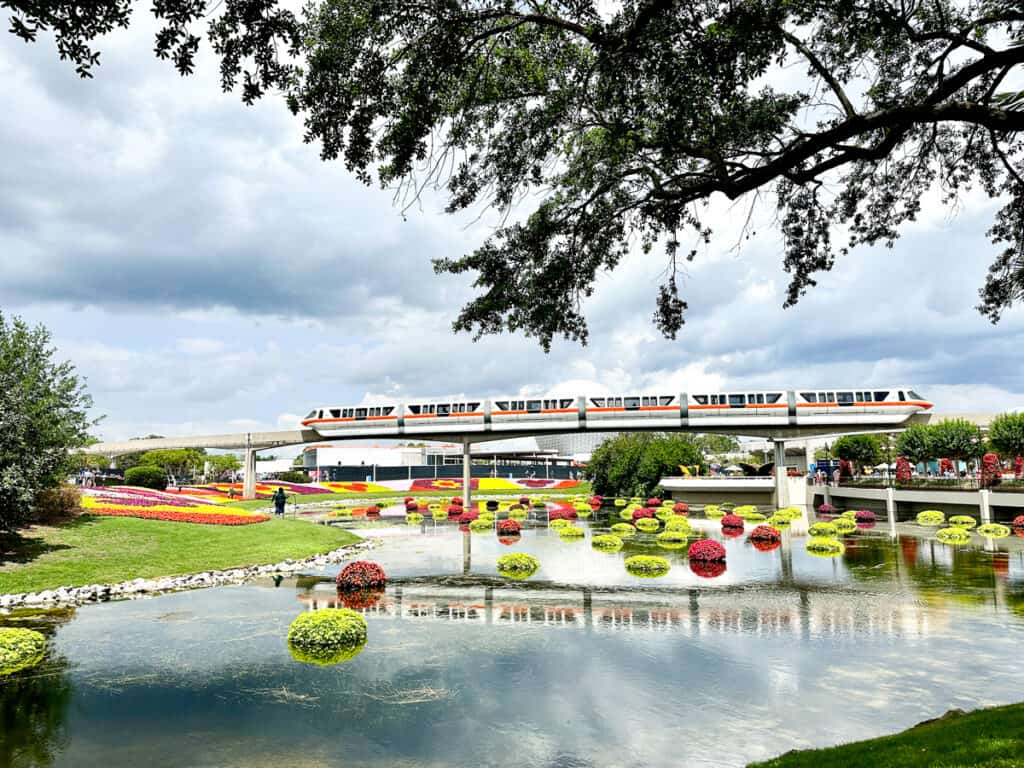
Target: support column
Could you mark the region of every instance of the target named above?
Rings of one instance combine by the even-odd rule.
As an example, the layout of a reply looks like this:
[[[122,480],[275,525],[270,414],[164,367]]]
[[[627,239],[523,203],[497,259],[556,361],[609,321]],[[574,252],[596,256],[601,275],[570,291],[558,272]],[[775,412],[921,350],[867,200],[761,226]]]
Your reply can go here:
[[[788,505],[787,482],[785,463],[785,443],[781,440],[773,440],[775,473],[775,503],[776,509],[784,508]]]
[[[992,522],[992,518],[990,498],[990,491],[986,489],[979,490],[980,504],[980,514],[982,524],[988,524]]]
[[[471,443],[469,438],[463,438],[463,495],[464,507],[467,511],[471,511]]]
[[[247,434],[246,440],[245,459],[244,467],[245,473],[242,496],[243,500],[254,500],[256,497],[256,451],[252,448],[251,441],[251,434]]]
[[[896,538],[896,511],[895,492],[892,486],[886,487],[886,512],[890,530],[890,534],[892,538]]]

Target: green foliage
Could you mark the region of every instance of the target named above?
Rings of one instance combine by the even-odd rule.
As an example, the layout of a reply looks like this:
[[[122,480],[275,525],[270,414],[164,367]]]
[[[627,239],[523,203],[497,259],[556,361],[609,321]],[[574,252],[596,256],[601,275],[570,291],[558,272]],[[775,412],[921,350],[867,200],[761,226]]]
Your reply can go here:
[[[489,520],[481,518],[477,518],[469,523],[469,528],[471,532],[478,533],[482,533],[491,532],[493,529],[493,520]]]
[[[90,442],[87,431],[94,423],[86,415],[93,404],[71,363],[55,361],[49,332],[42,326],[31,328],[20,318],[7,318],[0,312],[0,531],[12,531],[28,521],[37,496],[41,491],[58,486],[77,464],[69,452]]]
[[[806,550],[813,554],[828,556],[837,556],[842,554],[845,550],[844,544],[837,539],[829,537],[817,537],[813,536],[806,543]]]
[[[921,512],[916,516],[916,520],[919,525],[932,527],[942,525],[945,521],[945,514],[938,510],[926,510]]]
[[[125,471],[125,484],[128,485],[159,490],[163,490],[167,487],[168,479],[166,470],[158,466],[152,465],[140,465],[129,469]]]
[[[968,530],[974,528],[977,524],[976,519],[970,516],[964,515],[955,515],[949,518],[949,525],[951,526]]]
[[[706,505],[703,511],[706,518],[710,520],[720,520],[725,516],[726,512],[718,505]]]
[[[978,534],[984,537],[994,539],[999,539],[1008,537],[1011,533],[1010,528],[1004,525],[993,523],[982,525],[975,530]]]
[[[570,521],[562,518],[557,519],[549,521],[549,528],[557,530],[567,527],[571,525]]]
[[[424,515],[416,512],[408,513],[405,518],[406,522],[411,525],[419,525],[425,520]],[[447,515],[443,512],[439,511],[431,514],[439,514],[442,516],[436,519],[444,519]]]
[[[335,664],[349,659],[360,653],[367,640],[367,626],[365,617],[353,610],[327,608],[302,614],[291,623],[288,633],[288,644],[294,658],[299,661],[321,665]]]
[[[898,436],[896,443],[896,454],[905,457],[915,464],[929,461],[934,458],[931,426],[922,424],[915,424],[910,426]]]
[[[787,517],[783,517],[776,513],[767,519],[765,522],[775,528],[781,529],[790,527],[791,523],[791,519]]]
[[[666,521],[665,528],[666,531],[688,531],[692,529],[688,519],[686,517],[678,516],[672,516]]]
[[[658,545],[665,549],[684,549],[688,543],[689,535],[693,533],[688,531],[667,530],[658,534],[656,538]]]
[[[710,456],[736,453],[740,453],[740,443],[735,437],[728,435],[723,435],[710,433],[695,436],[694,441],[698,449],[705,456]]]
[[[633,522],[637,530],[646,533],[656,532],[661,526],[659,521],[654,518],[640,518]]]
[[[605,552],[616,552],[622,549],[624,544],[621,538],[617,536],[608,534],[594,536],[591,541],[591,546],[595,549]]]
[[[1024,412],[1001,414],[992,419],[988,432],[988,440],[998,453],[1005,458],[1013,458],[1020,455],[1024,455]]]
[[[847,534],[857,531],[857,525],[855,520],[847,517],[841,517],[832,521],[833,526],[838,534]]]
[[[584,530],[576,526],[570,525],[560,528],[558,532],[560,538],[567,539],[576,539],[584,537]]]
[[[954,526],[955,527],[942,528],[936,532],[936,538],[943,543],[956,545],[969,543],[972,538],[968,529]]]
[[[873,466],[881,460],[882,452],[880,439],[875,435],[867,434],[865,435],[846,435],[837,439],[832,447],[833,454],[840,459],[846,460],[864,466]]]
[[[432,519],[435,521],[444,521],[448,519],[448,514],[446,510],[442,509],[438,509],[431,512]],[[407,517],[408,520],[408,514]]]
[[[810,526],[808,533],[813,537],[835,537],[837,534],[837,527],[835,523],[829,522],[818,522]]]
[[[20,628],[12,628],[0,627],[0,678],[13,673],[36,665],[44,657],[46,641],[45,636],[36,631]]]
[[[651,578],[663,576],[668,573],[670,569],[670,562],[663,557],[644,555],[635,555],[626,559],[625,566],[627,572],[634,576],[645,578]]]
[[[956,459],[964,459],[980,455],[983,450],[981,428],[964,419],[947,419],[929,426],[929,443],[933,457],[938,457]]]
[[[497,561],[497,569],[500,575],[508,578],[519,579],[526,579],[535,574],[540,567],[540,561],[534,556],[523,553],[512,553],[501,556]]]
[[[518,520],[525,520],[528,516],[528,511],[524,509],[518,509],[510,508],[508,511],[508,515],[509,519]]]
[[[206,457],[204,452],[194,449],[161,449],[145,452],[139,459],[140,465],[161,467],[166,473],[176,477],[181,477],[189,475],[202,467]]]
[[[300,483],[300,484],[312,482],[310,476],[304,471],[286,471],[277,475],[278,479],[283,482]]]
[[[615,523],[610,528],[613,534],[621,538],[630,538],[635,536],[636,530],[633,525],[626,523]]]
[[[594,450],[585,472],[586,477],[591,481],[594,492],[603,496],[630,495],[647,496],[653,493],[664,476],[679,473],[678,466],[700,463],[701,455],[692,437],[685,434],[666,435],[642,433],[622,433],[606,440]]]
[[[204,463],[209,463],[210,472],[216,475],[221,475],[232,472],[238,471],[241,467],[241,463],[238,457],[233,454],[209,454],[204,457]]]

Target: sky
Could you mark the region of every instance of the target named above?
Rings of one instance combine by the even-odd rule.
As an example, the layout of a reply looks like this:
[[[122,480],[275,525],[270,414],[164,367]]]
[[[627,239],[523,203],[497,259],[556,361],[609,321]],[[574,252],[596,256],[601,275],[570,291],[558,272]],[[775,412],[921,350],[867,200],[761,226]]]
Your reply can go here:
[[[688,267],[681,289],[691,309],[676,341],[664,340],[651,323],[665,255],[636,253],[603,277],[586,307],[590,345],[556,342],[548,355],[532,339],[508,334],[481,340],[450,330],[458,310],[473,294],[472,275],[434,276],[430,259],[467,253],[488,237],[489,217],[445,215],[441,198],[425,197],[420,207],[402,212],[391,191],[362,185],[338,163],[322,163],[317,146],[302,143],[302,125],[274,95],[251,107],[220,91],[212,53],[205,49],[196,75],[186,79],[152,55],[152,24],[140,13],[131,28],[107,36],[94,80],[81,81],[45,35],[33,46],[5,33],[0,36],[0,246],[0,310],[49,327],[59,353],[87,379],[102,439],[290,428],[315,406],[465,394],[480,397],[517,393],[696,392],[732,389],[909,386],[936,403],[938,412],[988,412],[1024,408],[1024,309],[1014,308],[995,327],[973,309],[995,250],[985,236],[997,204],[979,194],[967,195],[952,214],[935,200],[890,249],[864,247],[841,259],[796,308],[782,309],[788,277],[768,209],[754,211],[756,235],[743,241],[739,228],[748,208],[716,201],[709,214],[717,236]]]

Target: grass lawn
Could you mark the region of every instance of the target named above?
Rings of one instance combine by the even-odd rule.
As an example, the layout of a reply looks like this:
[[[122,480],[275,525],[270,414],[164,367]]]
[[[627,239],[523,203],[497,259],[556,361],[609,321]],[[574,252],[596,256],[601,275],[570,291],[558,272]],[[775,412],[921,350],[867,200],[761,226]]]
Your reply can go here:
[[[748,768],[944,768],[1009,768],[1024,765],[1024,703],[980,710],[961,715],[952,715],[914,727],[896,735],[848,744],[832,748],[791,752],[769,761],[751,764]]]
[[[27,592],[66,586],[74,586],[185,574],[209,570],[277,562],[288,558],[297,559],[323,553],[357,541],[358,537],[346,531],[302,521],[278,520],[243,526],[220,526],[113,517],[93,517],[85,515],[61,526],[36,526],[17,536],[0,538],[0,594]]]

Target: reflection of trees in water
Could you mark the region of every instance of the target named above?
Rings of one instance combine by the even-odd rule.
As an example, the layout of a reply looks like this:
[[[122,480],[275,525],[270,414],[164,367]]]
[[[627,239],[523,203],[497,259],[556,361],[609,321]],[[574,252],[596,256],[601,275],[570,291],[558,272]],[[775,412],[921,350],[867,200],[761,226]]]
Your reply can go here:
[[[36,667],[0,679],[0,765],[33,768],[52,765],[61,751],[65,749],[69,740],[66,723],[72,692],[68,659],[53,652],[52,639],[58,627],[73,618],[76,609],[66,608],[50,611],[24,612],[7,618],[4,625],[24,627],[38,631],[47,636],[47,655],[43,662]]]

